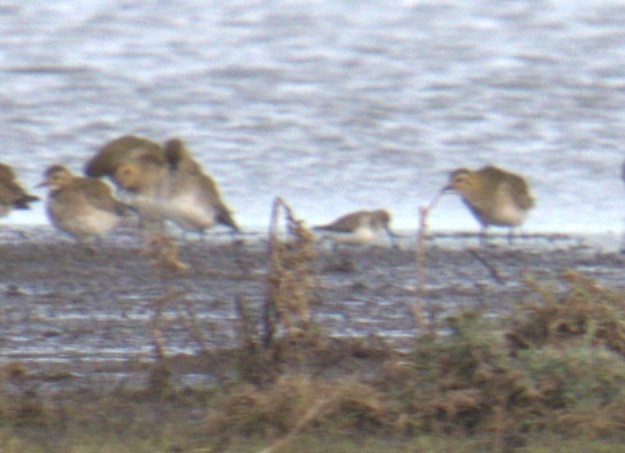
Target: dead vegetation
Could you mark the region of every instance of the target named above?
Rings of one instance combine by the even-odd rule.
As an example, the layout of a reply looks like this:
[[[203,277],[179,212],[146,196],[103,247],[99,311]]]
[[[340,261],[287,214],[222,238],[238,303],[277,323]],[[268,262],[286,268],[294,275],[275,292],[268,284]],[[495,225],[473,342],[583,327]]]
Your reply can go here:
[[[514,351],[539,347],[549,344],[556,344],[584,337],[594,345],[602,345],[620,354],[625,356],[625,292],[599,287],[593,279],[571,271],[561,273],[561,282],[567,285],[566,290],[559,293],[556,286],[557,282],[538,282],[530,280],[525,283],[532,291],[532,296],[519,309],[510,332],[507,337]]]
[[[312,291],[317,286],[316,279],[312,274],[310,263],[315,257],[315,253],[313,236],[304,226],[301,220],[296,219],[290,207],[281,198],[275,198],[273,205],[269,235],[269,243],[266,285],[266,293],[264,305],[264,345],[269,348],[276,340],[276,334],[281,332],[289,339],[311,336],[310,312],[310,306],[313,301]],[[280,210],[284,212],[285,232],[281,235],[279,229]]]
[[[239,316],[237,327],[239,350],[237,354],[239,377],[245,381],[257,384],[265,384],[273,381],[281,372],[281,368],[287,363],[291,366],[305,366],[310,353],[321,347],[319,330],[311,321],[310,307],[314,300],[314,290],[317,286],[317,281],[310,264],[315,257],[313,236],[294,215],[290,207],[281,198],[276,198],[273,203],[269,233],[265,294],[262,310],[262,319],[254,319],[250,314],[243,299],[236,300],[236,308]],[[284,230],[280,229],[281,212],[283,214]]]
[[[551,436],[619,443],[625,435],[625,293],[600,286],[592,279],[569,270],[556,282],[544,282],[526,277],[524,300],[515,301],[513,311],[493,317],[476,310],[459,309],[449,317],[431,316],[416,298],[413,314],[421,329],[415,333],[412,351],[399,353],[376,339],[340,340],[327,337],[312,315],[318,283],[312,262],[315,256],[312,236],[283,199],[274,200],[268,247],[264,301],[261,311],[250,310],[243,297],[235,300],[237,345],[229,353],[228,369],[210,367],[218,385],[203,388],[177,388],[173,383],[174,370],[169,365],[161,311],[165,304],[177,304],[179,321],[197,342],[200,355],[208,352],[192,311],[175,287],[176,273],[186,271],[172,242],[165,237],[148,243],[147,252],[163,285],[163,296],[153,300],[152,334],[155,362],[150,369],[145,391],[119,389],[110,394],[86,397],[80,391],[63,399],[50,397],[32,385],[28,369],[16,362],[0,370],[2,393],[0,397],[0,444],[3,430],[28,431],[29,441],[48,449],[66,449],[75,439],[81,423],[85,432],[103,430],[148,439],[144,451],[240,451],[241,439],[258,439],[255,449],[264,452],[291,451],[306,437],[357,439],[372,437],[398,445],[398,450],[457,451],[447,440],[438,447],[421,439],[464,439],[464,451],[508,451],[531,447],[533,440]],[[419,291],[423,291],[426,264],[423,250],[417,252]],[[58,440],[42,444],[33,433],[53,432]],[[425,231],[427,211],[422,211],[422,235]]]
[[[567,271],[556,285],[526,281],[527,300],[508,316],[493,318],[474,310],[462,310],[440,321],[435,331],[416,337],[414,350],[407,355],[397,354],[380,360],[381,366],[375,374],[342,376],[334,379],[286,371],[278,374],[270,387],[239,383],[217,398],[206,418],[208,431],[220,435],[224,444],[240,435],[254,435],[271,440],[289,438],[295,433],[347,432],[362,435],[408,439],[414,436],[426,435],[478,438],[480,451],[506,451],[527,446],[533,438],[553,434],[590,439],[621,439],[625,425],[625,393],[621,384],[625,378],[625,363],[623,359],[621,322],[625,301],[622,292],[600,287],[592,279]]]

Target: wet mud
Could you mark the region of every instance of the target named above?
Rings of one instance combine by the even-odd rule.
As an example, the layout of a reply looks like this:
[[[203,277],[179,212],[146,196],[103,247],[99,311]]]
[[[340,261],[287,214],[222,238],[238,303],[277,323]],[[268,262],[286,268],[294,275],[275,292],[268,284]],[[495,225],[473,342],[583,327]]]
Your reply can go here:
[[[0,236],[0,363],[20,362],[45,385],[114,385],[131,376],[140,385],[153,358],[151,321],[156,301],[172,288],[175,296],[162,305],[164,322],[161,326],[166,354],[176,358],[182,384],[211,379],[197,353],[201,342],[213,351],[226,351],[236,345],[237,299],[254,315],[259,315],[265,292],[267,245],[262,235],[234,239],[227,235],[204,238],[176,238],[180,259],[190,267],[185,274],[165,279],[152,266],[136,236],[121,233],[98,244],[94,252],[43,227],[5,229]],[[512,245],[500,237],[483,246],[473,235],[432,235],[426,239],[425,276],[421,305],[440,314],[461,307],[474,307],[494,312],[510,310],[517,303],[532,296],[522,282],[528,275],[537,280],[554,280],[561,271],[571,269],[596,278],[603,285],[622,287],[625,258],[616,247],[603,247],[579,237],[560,235],[519,237]],[[409,235],[398,250],[387,245],[333,248],[320,243],[313,266],[319,281],[311,311],[313,321],[332,337],[378,338],[395,348],[407,348],[418,329],[411,309],[416,297],[415,241]],[[200,335],[190,335],[189,324],[191,317]]]

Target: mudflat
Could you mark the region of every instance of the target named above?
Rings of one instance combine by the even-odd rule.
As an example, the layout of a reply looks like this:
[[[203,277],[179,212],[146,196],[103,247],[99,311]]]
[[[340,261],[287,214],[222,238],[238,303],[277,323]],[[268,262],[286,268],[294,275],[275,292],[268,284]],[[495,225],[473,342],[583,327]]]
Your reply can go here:
[[[46,227],[13,227],[3,229],[0,240],[0,365],[17,361],[45,385],[62,386],[88,385],[111,386],[127,379],[141,385],[146,378],[146,368],[153,360],[153,315],[156,308],[162,312],[160,327],[165,353],[175,359],[178,383],[211,381],[211,364],[201,358],[200,351],[225,351],[236,346],[237,301],[258,319],[265,295],[268,254],[267,240],[263,235],[241,236],[218,235],[205,238],[175,238],[179,259],[189,267],[185,273],[167,274],[153,267],[140,239],[124,232],[102,241],[91,250],[68,240]],[[316,248],[317,255],[310,267],[317,280],[310,318],[328,336],[338,338],[374,338],[397,350],[408,348],[418,331],[412,309],[417,299],[422,310],[442,316],[459,307],[475,307],[496,313],[505,312],[532,295],[522,281],[527,278],[557,282],[558,273],[570,269],[595,278],[603,285],[621,287],[625,259],[612,238],[608,247],[580,236],[554,235],[527,235],[518,238],[510,245],[504,237],[495,237],[486,245],[480,245],[476,236],[459,234],[430,234],[426,239],[422,293],[418,297],[414,234],[405,236],[399,249],[385,245],[335,248],[320,243]]]

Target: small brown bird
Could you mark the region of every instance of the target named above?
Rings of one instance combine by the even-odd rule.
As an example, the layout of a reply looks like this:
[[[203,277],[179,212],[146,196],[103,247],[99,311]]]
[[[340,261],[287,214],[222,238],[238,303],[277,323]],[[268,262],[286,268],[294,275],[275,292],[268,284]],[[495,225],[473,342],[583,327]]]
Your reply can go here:
[[[520,225],[524,220],[528,212],[534,205],[534,201],[529,192],[528,184],[522,177],[493,166],[486,166],[474,171],[463,168],[455,170],[451,173],[448,185],[444,187],[441,191],[454,191],[462,197],[463,201],[482,226],[481,236],[483,240],[490,225],[510,227],[509,239],[511,239],[513,227]]]
[[[213,179],[202,171],[201,166],[193,159],[181,139],[173,138],[165,143],[165,157],[169,166],[168,185],[166,194],[163,198],[163,210],[167,218],[173,221],[182,228],[188,231],[203,232],[216,223],[224,225],[236,232],[240,231],[229,209],[222,200],[217,186]]]
[[[385,230],[394,246],[396,245],[394,239],[396,235],[390,228],[391,216],[389,212],[383,209],[372,210],[374,211],[362,210],[347,214],[339,218],[330,224],[312,227],[314,230],[323,231],[325,236],[335,241],[350,244],[363,244],[372,241],[376,239],[380,230]]]
[[[0,217],[7,216],[12,209],[22,210],[26,210],[30,209],[29,203],[39,200],[39,197],[27,194],[24,190],[18,183],[12,168],[5,164],[0,163]]]
[[[44,172],[44,179],[38,186],[48,186],[47,213],[52,224],[58,229],[70,235],[80,242],[85,242],[94,237],[108,233],[122,222],[127,212],[126,206],[112,197],[111,189],[102,181],[96,178],[74,176],[67,168],[61,165],[53,165]]]

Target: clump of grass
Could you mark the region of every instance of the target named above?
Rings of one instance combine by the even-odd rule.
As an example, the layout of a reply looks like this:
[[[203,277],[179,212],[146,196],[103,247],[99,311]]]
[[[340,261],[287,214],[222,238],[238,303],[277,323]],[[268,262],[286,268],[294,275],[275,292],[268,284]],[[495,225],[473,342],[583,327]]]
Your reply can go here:
[[[282,329],[285,335],[292,337],[297,337],[310,332],[310,304],[313,299],[312,292],[316,285],[316,280],[312,275],[310,264],[315,257],[314,240],[312,233],[305,228],[303,221],[296,219],[290,206],[280,198],[275,198],[273,205],[269,236],[269,252],[265,301],[264,305],[265,329],[265,345],[271,344],[278,329]],[[284,219],[286,226],[286,237],[282,240],[278,231],[280,210],[284,211]]]
[[[447,334],[426,335],[418,338],[412,355],[405,362],[387,367],[387,373],[381,376],[379,385],[383,386],[387,397],[402,402],[402,411],[405,415],[404,427],[407,433],[441,433],[465,436],[484,435],[492,441],[491,447],[513,445],[518,422],[523,423],[526,415],[531,409],[534,397],[522,383],[522,375],[508,356],[505,346],[501,323],[496,320],[485,318],[475,311],[462,311],[442,322]]]
[[[582,342],[572,342],[563,348],[549,345],[539,349],[523,351],[518,356],[518,367],[522,372],[522,383],[535,394],[540,405],[540,413],[544,415],[540,423],[542,429],[551,432],[570,435],[583,435],[588,438],[613,435],[621,432],[625,426],[625,390],[622,385],[625,380],[625,362],[618,354],[601,346],[594,347]]]
[[[221,436],[224,444],[240,436],[260,436],[270,441],[277,441],[276,445],[284,446],[297,434],[304,432],[341,432],[358,430],[363,434],[374,434],[386,431],[400,417],[397,404],[386,400],[383,394],[370,385],[354,380],[341,380],[335,381],[298,374],[283,374],[269,387],[259,387],[248,384],[243,384],[233,387],[212,405],[206,417],[206,425],[209,433]]]
[[[484,317],[480,311],[462,310],[442,321],[441,331],[418,337],[411,357],[401,362],[391,363],[376,385],[390,399],[401,402],[407,430],[413,432],[479,436],[491,440],[483,447],[500,452],[515,448],[526,442],[528,435],[546,432],[586,436],[621,436],[625,423],[625,389],[621,389],[625,376],[625,362],[621,352],[620,321],[623,317],[624,299],[622,292],[600,287],[594,280],[566,271],[559,286],[540,285],[530,280],[528,290],[535,299],[521,305],[508,317]]]
[[[257,384],[271,382],[279,375],[281,363],[287,360],[301,358],[320,344],[319,330],[311,323],[310,306],[314,300],[313,292],[317,285],[317,280],[311,269],[311,263],[315,257],[313,236],[305,227],[302,221],[297,219],[286,202],[280,198],[276,198],[273,204],[269,235],[269,241],[265,296],[263,302],[261,319],[254,319],[241,298],[235,302],[238,313],[237,329],[239,346],[238,355],[238,366],[241,379]],[[280,212],[284,215],[285,230],[280,233]]]
[[[507,336],[508,341],[513,353],[530,348],[542,347],[546,345],[559,345],[575,339],[584,338],[596,345],[604,345],[621,355],[625,355],[625,292],[598,286],[593,279],[571,271],[561,273],[560,280],[565,286],[564,291],[558,291],[558,287],[553,282],[547,284],[529,280],[527,284],[534,298],[518,308]]]

